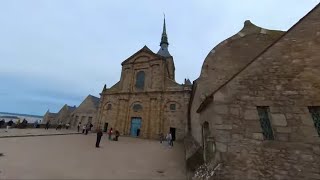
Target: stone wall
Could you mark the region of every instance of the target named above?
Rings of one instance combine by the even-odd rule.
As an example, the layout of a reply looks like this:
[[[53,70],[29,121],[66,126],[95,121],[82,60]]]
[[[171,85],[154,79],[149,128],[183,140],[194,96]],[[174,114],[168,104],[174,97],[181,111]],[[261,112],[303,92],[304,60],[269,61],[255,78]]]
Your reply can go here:
[[[201,124],[199,120],[199,114],[196,112],[200,105],[204,100],[209,95],[243,68],[264,50],[280,37],[284,33],[281,31],[277,31],[264,29],[253,24],[249,21],[246,21],[242,30],[233,36],[222,42],[211,50],[206,58],[202,67],[201,74],[194,84],[194,96],[191,103],[191,128],[192,134],[197,142],[201,144]]]
[[[320,10],[319,6],[291,29],[276,43],[244,70],[214,93],[213,100],[200,114],[201,122],[209,121],[210,129],[210,139],[215,139],[211,150],[213,155],[211,159],[213,163],[223,162],[224,166],[220,172],[223,179],[320,179],[320,138],[317,133],[307,106],[320,106],[320,22]],[[275,140],[266,140],[264,136],[256,106],[269,106],[268,114]]]
[[[119,130],[121,134],[130,135],[131,117],[141,117],[142,121],[141,133],[141,137],[148,138],[159,138],[159,133],[167,133],[171,127],[176,128],[176,135],[178,140],[182,140],[185,135],[185,129],[187,121],[187,111],[189,96],[189,91],[185,92],[147,93],[141,93],[126,95],[110,94],[105,96],[100,113],[100,119],[102,127],[105,122],[107,122],[109,127]],[[136,104],[141,105],[142,109],[134,112],[133,106]],[[170,110],[170,104],[176,104],[176,110]],[[108,104],[111,104],[112,109],[107,110]]]

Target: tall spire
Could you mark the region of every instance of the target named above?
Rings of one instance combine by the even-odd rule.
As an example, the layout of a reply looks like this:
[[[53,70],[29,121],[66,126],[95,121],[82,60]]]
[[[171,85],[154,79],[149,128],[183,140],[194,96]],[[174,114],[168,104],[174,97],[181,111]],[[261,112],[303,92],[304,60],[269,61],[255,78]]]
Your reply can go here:
[[[163,30],[161,39],[160,46],[163,44],[166,44],[168,46],[169,45],[168,40],[168,38],[166,32],[166,28],[165,15],[164,16]]]
[[[168,39],[166,31],[166,28],[165,15],[164,16],[163,31],[162,33],[160,45],[161,48],[159,50],[157,54],[162,56],[165,57],[171,57],[170,52],[169,54],[168,48],[169,42],[168,44]]]

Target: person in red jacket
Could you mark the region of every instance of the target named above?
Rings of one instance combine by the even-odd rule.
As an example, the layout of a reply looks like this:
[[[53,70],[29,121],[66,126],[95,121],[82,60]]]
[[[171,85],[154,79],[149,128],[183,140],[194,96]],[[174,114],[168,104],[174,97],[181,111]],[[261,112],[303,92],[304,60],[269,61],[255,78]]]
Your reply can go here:
[[[109,140],[112,140],[113,129],[111,127],[108,133],[109,137]]]

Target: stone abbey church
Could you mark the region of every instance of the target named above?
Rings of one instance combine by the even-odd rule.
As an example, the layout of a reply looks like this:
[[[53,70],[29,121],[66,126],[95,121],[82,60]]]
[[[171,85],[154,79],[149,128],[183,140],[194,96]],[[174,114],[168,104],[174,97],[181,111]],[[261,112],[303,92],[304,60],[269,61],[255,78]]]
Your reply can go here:
[[[95,128],[100,128],[106,131],[112,128],[119,131],[122,135],[137,136],[144,138],[150,138],[154,139],[159,138],[160,133],[167,134],[170,130],[175,140],[182,140],[185,136],[188,114],[188,107],[192,86],[190,80],[186,78],[184,84],[178,84],[175,80],[175,67],[173,58],[169,52],[169,44],[166,31],[166,25],[164,20],[159,52],[155,53],[145,46],[122,62],[122,70],[120,80],[116,84],[109,88],[105,85],[100,95],[100,99],[91,95],[88,96],[81,105],[77,108],[66,105],[57,113],[53,113],[47,112],[44,117],[45,121],[51,120],[51,122],[56,124],[60,122],[64,124],[68,122],[74,127],[80,122],[84,124],[91,122]]]
[[[169,45],[164,22],[159,52],[154,53],[146,46],[122,62],[122,71],[120,81],[110,88],[104,87],[99,98],[88,96],[84,102],[77,108],[65,105],[58,114],[47,112],[47,119],[68,122],[75,125],[79,122],[92,122],[97,128],[108,129],[112,127],[120,131],[122,135],[136,136],[147,138],[158,138],[159,134],[171,131],[177,140],[184,140],[188,172],[193,174],[200,165],[207,163],[215,169],[217,179],[261,179],[265,180],[274,179],[320,179],[320,4],[319,4],[287,31],[268,30],[257,26],[249,21],[245,21],[244,26],[238,33],[223,41],[211,50],[204,61],[199,78],[192,83],[186,79],[183,85],[175,82],[175,68],[173,59],[168,50]]]
[[[112,127],[118,130],[125,135],[138,136],[146,138],[159,138],[160,133],[165,133],[172,131],[174,138],[182,140],[185,135],[185,129],[187,124],[188,106],[191,89],[191,83],[187,79],[184,84],[178,84],[175,80],[175,67],[173,59],[169,52],[168,48],[169,44],[166,32],[166,25],[164,20],[162,38],[161,36],[160,48],[157,53],[152,52],[146,45],[137,52],[122,62],[122,69],[120,81],[109,88],[104,87],[101,93],[100,106],[97,119],[96,126],[105,129]]]

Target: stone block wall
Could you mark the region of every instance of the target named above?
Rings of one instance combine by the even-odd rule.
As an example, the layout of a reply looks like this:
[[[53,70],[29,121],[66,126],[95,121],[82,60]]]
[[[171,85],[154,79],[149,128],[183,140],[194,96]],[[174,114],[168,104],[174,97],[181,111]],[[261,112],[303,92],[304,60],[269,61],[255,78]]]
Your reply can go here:
[[[106,121],[109,127],[119,130],[122,135],[130,135],[131,121],[131,117],[140,117],[142,121],[141,125],[141,137],[147,138],[158,139],[161,132],[165,134],[169,131],[170,127],[176,128],[176,136],[177,140],[182,140],[185,135],[185,129],[187,121],[187,111],[189,96],[189,91],[183,92],[150,93],[125,94],[121,95],[117,94],[107,94],[103,100],[99,113],[99,123],[101,128]],[[134,104],[140,104],[143,109],[136,111],[133,109]],[[169,106],[173,102],[176,106],[176,110],[172,111]],[[108,103],[112,105],[112,109],[107,110]]]
[[[212,150],[213,155],[212,162],[223,162],[224,166],[221,171],[222,179],[320,179],[320,138],[309,112],[308,106],[320,106],[320,27],[320,10],[319,6],[296,25],[283,37],[249,66],[216,92],[213,97],[213,102],[202,111],[200,116],[201,122],[210,122],[210,138],[214,139]],[[257,106],[269,106],[268,115],[274,136],[274,140],[268,140],[264,137]]]
[[[284,32],[280,31],[268,30],[259,27],[253,24],[249,21],[246,21],[242,30],[233,36],[225,40],[211,50],[207,56],[203,64],[200,77],[196,81],[194,84],[194,96],[191,103],[191,128],[192,134],[197,142],[201,144],[201,124],[197,110],[206,97],[208,96],[243,68],[251,61],[281,36]]]

